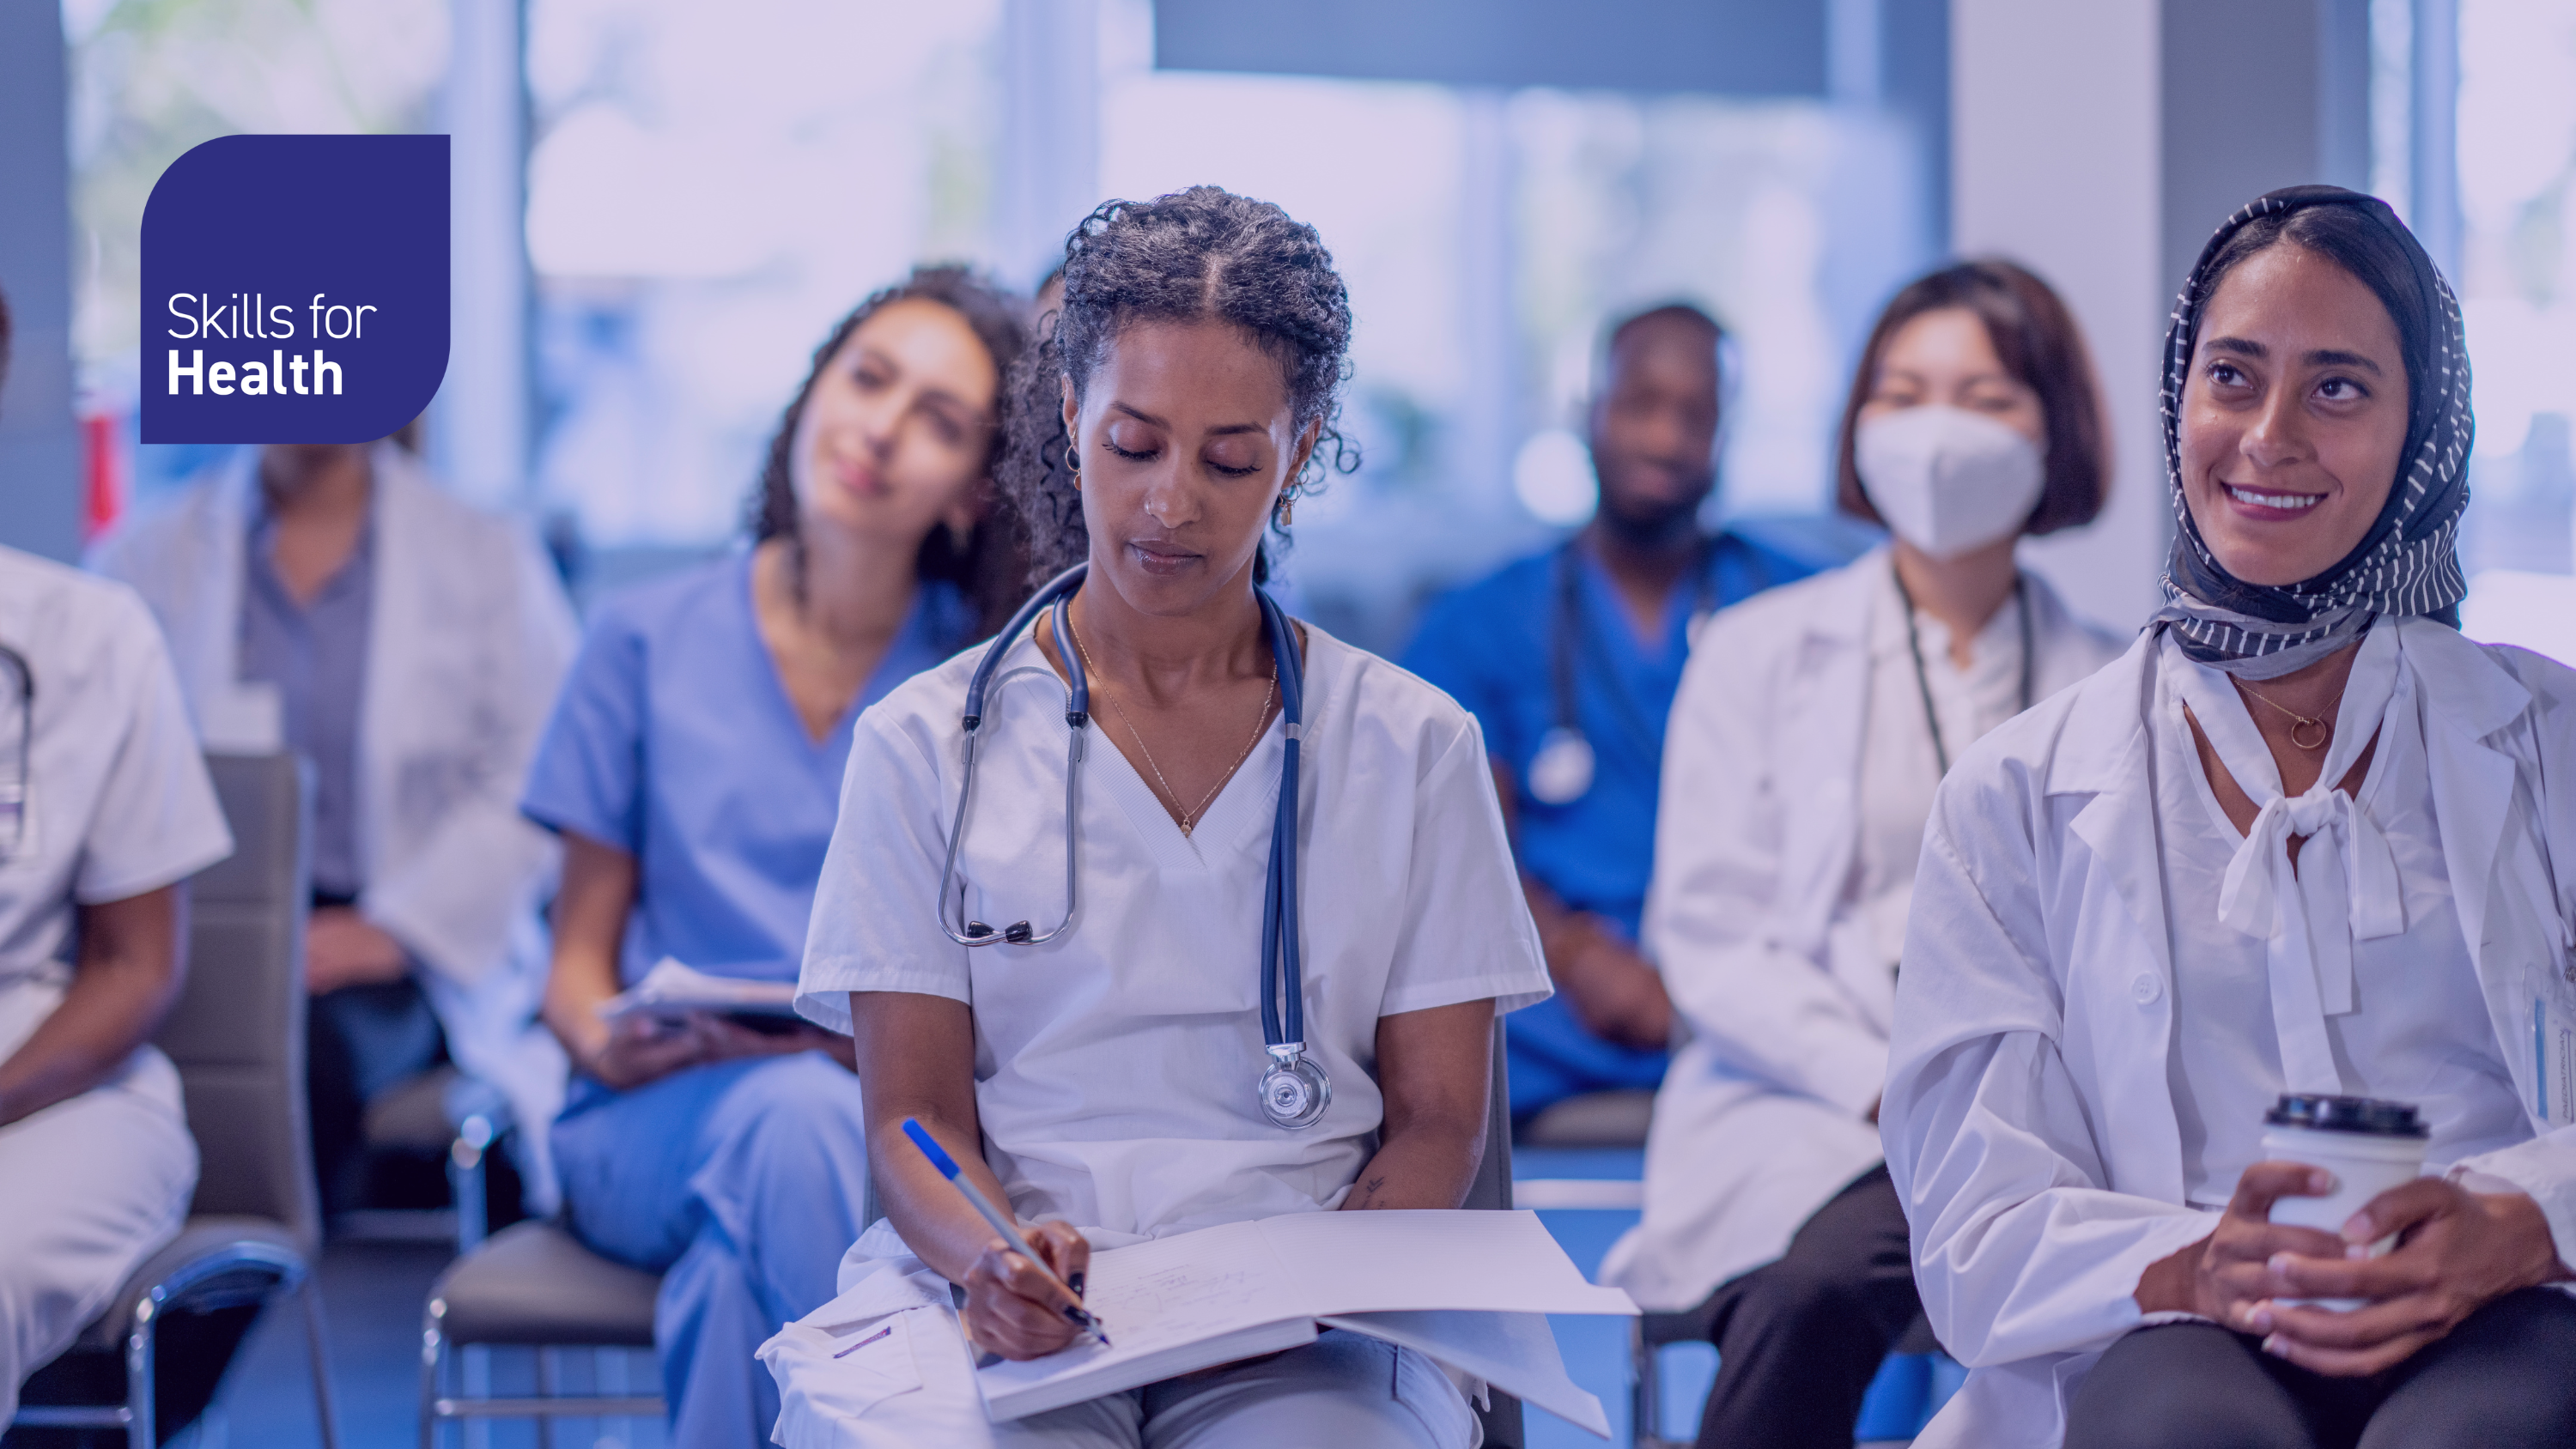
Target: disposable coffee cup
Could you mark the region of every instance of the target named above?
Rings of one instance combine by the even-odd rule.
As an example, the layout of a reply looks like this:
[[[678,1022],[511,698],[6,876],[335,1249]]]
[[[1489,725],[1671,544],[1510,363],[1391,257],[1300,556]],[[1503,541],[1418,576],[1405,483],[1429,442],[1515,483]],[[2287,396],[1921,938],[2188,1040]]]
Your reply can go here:
[[[2368,1098],[2286,1093],[2266,1115],[2262,1144],[2266,1158],[2322,1168],[2334,1176],[2335,1189],[2326,1196],[2283,1196],[2273,1201],[2270,1222],[2309,1227],[2339,1236],[2346,1221],[2380,1194],[2420,1176],[2429,1133],[2412,1104]],[[2281,1303],[2348,1311],[2364,1306],[2366,1299],[2281,1299]],[[2391,1250],[2397,1240],[2393,1234],[2369,1245],[2366,1255],[2376,1257]]]

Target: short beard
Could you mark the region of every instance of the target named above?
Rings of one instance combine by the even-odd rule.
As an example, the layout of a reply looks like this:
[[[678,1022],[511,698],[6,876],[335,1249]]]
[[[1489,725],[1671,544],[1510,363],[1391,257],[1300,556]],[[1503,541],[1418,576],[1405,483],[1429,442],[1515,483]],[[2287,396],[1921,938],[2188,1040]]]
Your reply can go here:
[[[1633,549],[1648,550],[1671,545],[1696,534],[1700,501],[1689,506],[1657,510],[1649,514],[1629,516],[1605,506],[1596,511],[1595,522],[1619,544]]]

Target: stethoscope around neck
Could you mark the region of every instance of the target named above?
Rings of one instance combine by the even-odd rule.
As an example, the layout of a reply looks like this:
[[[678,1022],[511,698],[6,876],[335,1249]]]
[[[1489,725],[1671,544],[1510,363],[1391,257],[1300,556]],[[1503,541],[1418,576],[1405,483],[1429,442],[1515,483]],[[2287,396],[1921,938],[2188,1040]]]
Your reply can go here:
[[[998,945],[1041,946],[1070,929],[1078,912],[1077,828],[1080,772],[1090,720],[1087,672],[1073,639],[1067,610],[1087,576],[1087,564],[1076,564],[1048,582],[1020,608],[986,649],[969,681],[961,713],[964,753],[960,793],[951,828],[937,909],[941,928],[953,941],[970,948]],[[1027,918],[998,929],[966,914],[966,883],[957,876],[957,861],[973,791],[986,694],[1006,653],[1041,612],[1048,612],[1068,684],[1064,717],[1069,731],[1064,819],[1065,915],[1041,934]],[[1275,1125],[1294,1130],[1319,1122],[1331,1101],[1330,1079],[1321,1065],[1306,1056],[1296,863],[1302,716],[1302,659],[1287,615],[1265,591],[1255,590],[1274,657],[1285,739],[1279,792],[1269,854],[1261,939],[1262,1023],[1267,1057],[1257,1085],[1262,1111]],[[958,908],[952,921],[947,905],[953,885]]]
[[[1526,772],[1526,788],[1532,799],[1549,806],[1570,805],[1589,792],[1597,771],[1596,750],[1579,722],[1576,685],[1578,637],[1587,633],[1576,540],[1570,539],[1558,550],[1552,565],[1556,592],[1550,636],[1552,717]],[[1714,610],[1714,538],[1703,541],[1688,570],[1695,601],[1686,626],[1687,637],[1695,640],[1699,628]],[[1633,717],[1628,722],[1648,758],[1660,752],[1650,726]],[[1613,697],[1635,714],[1634,704],[1612,679]]]

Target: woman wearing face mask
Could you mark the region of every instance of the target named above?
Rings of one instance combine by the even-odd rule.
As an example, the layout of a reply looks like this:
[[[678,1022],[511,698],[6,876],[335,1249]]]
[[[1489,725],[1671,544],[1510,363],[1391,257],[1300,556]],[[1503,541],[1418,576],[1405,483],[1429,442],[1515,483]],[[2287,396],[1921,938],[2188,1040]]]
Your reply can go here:
[[[530,772],[522,809],[566,842],[545,1015],[577,1072],[554,1138],[571,1230],[604,1255],[665,1274],[655,1319],[676,1447],[765,1443],[778,1399],[752,1353],[772,1330],[830,1297],[840,1251],[859,1230],[866,1179],[860,1092],[845,1038],[805,1026],[770,1034],[712,1012],[603,1021],[598,1007],[667,957],[705,974],[777,982],[795,979],[858,712],[990,628],[1014,604],[1022,566],[1008,519],[987,516],[1001,379],[1025,342],[1022,305],[954,267],[931,267],[869,298],[831,332],[778,426],[752,507],[750,549],[601,602]]]
[[[2014,562],[2019,538],[2087,522],[2100,510],[2106,466],[2094,379],[2079,335],[2059,298],[2025,269],[1991,259],[1951,266],[1904,287],[1879,319],[1862,357],[1842,427],[1840,506],[1891,528],[1892,542],[1844,568],[1781,588],[1715,616],[1693,652],[1672,714],[1644,943],[1689,1031],[1659,1094],[1647,1149],[1644,1218],[1607,1258],[1602,1274],[1651,1311],[1692,1311],[1720,1351],[1720,1373],[1701,1425],[1701,1444],[1849,1445],[1863,1393],[1892,1343],[1917,1316],[1902,1213],[1882,1165],[1876,1122],[1899,955],[1924,820],[1941,775],[1978,736],[2099,667],[2117,650]]]
[[[1926,829],[1882,1118],[1890,1168],[1911,1220],[1926,1315],[1973,1374],[1919,1445],[2201,1445],[2460,1446],[2576,1443],[2576,1300],[2550,1287],[2576,1276],[2576,1163],[2568,1042],[2576,1017],[2576,673],[2521,650],[2475,646],[2444,621],[2465,592],[2454,548],[2473,428],[2460,310],[2422,249],[2383,203],[2333,187],[2270,193],[2226,221],[2185,284],[2165,349],[2165,441],[2179,527],[2157,622],[2116,664],[2000,731],[1951,774]],[[2266,1130],[2317,1110],[2283,1094],[2378,1098],[2411,1107],[2424,1175],[2371,1195],[2309,1228],[2275,1220],[2340,1184],[2313,1154],[2353,1165],[2404,1108],[2341,1106],[2345,1134]]]

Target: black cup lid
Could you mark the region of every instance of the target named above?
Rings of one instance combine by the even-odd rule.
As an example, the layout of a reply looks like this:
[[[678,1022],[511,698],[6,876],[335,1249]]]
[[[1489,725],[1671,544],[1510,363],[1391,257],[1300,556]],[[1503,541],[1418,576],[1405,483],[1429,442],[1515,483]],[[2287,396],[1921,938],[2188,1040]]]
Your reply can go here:
[[[2408,1138],[2427,1138],[2429,1130],[2419,1119],[2416,1105],[2382,1099],[2320,1094],[2283,1094],[2265,1116],[2266,1124],[2365,1135]]]

